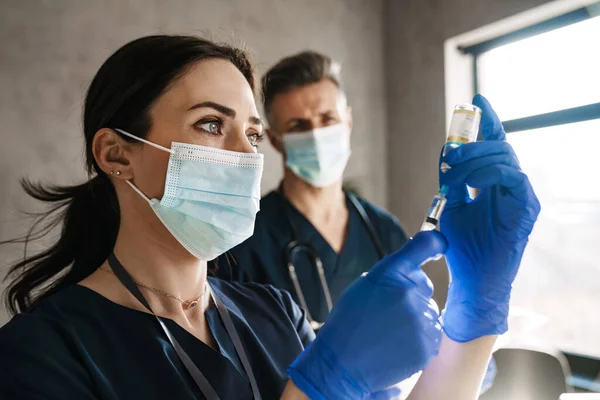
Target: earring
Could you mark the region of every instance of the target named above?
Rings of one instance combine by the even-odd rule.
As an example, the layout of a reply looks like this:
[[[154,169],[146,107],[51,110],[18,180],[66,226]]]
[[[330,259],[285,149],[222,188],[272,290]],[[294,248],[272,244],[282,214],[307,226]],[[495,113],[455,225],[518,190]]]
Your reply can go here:
[[[109,172],[111,173],[109,174],[118,176],[122,174],[121,173],[120,171],[115,171],[117,172],[114,171]]]

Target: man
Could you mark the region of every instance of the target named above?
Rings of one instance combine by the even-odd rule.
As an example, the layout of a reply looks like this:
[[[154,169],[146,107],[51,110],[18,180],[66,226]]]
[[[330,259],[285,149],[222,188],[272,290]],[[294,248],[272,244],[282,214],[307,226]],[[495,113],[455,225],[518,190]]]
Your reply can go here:
[[[350,283],[373,266],[380,258],[400,248],[407,239],[405,232],[393,216],[372,204],[345,193],[342,187],[342,176],[350,154],[350,136],[352,128],[352,114],[343,89],[339,65],[326,56],[314,52],[306,51],[282,60],[269,70],[262,78],[265,113],[270,127],[266,132],[271,143],[284,159],[284,177],[279,188],[263,198],[255,227],[254,235],[217,262],[219,274],[222,278],[271,284],[291,293],[297,303],[305,309],[315,329],[326,319],[331,307]],[[317,259],[322,260],[322,277]]]
[[[364,272],[368,271],[382,257],[399,249],[407,240],[407,235],[395,217],[365,200],[346,193],[342,186],[342,176],[350,154],[350,136],[352,128],[352,114],[343,89],[339,65],[326,56],[315,52],[307,51],[283,59],[269,70],[262,78],[264,110],[270,127],[266,131],[271,144],[282,155],[284,162],[284,177],[279,187],[261,200],[261,210],[257,216],[253,236],[217,261],[217,273],[222,278],[271,284],[292,294],[296,302],[304,308],[314,330],[318,329],[345,288]],[[495,362],[492,358],[481,386],[482,394],[492,385],[496,372]]]

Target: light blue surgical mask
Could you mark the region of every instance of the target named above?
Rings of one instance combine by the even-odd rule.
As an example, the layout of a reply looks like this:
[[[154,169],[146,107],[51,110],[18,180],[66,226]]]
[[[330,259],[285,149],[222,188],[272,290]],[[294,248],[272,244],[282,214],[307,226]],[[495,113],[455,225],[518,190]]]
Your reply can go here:
[[[246,240],[253,234],[255,218],[260,206],[260,185],[263,168],[263,155],[254,153],[242,153],[183,143],[173,142],[170,149],[117,129],[122,134],[169,153],[170,157],[162,199],[150,199],[130,181],[126,181],[134,190],[148,202],[160,220],[181,245],[197,258],[208,261],[217,257]]]
[[[350,132],[347,123],[338,124],[299,133],[289,133],[283,134],[282,139],[286,154],[286,165],[291,171],[314,187],[324,187],[336,183],[341,179],[351,153],[350,146]]]

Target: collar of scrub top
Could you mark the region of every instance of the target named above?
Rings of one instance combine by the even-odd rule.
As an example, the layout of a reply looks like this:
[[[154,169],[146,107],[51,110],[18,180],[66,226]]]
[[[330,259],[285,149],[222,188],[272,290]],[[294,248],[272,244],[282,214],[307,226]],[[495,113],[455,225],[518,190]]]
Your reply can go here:
[[[326,280],[323,264],[316,250],[309,244],[300,240],[297,229],[291,218],[287,205],[284,204],[284,213],[293,234],[293,240],[286,245],[287,264],[288,272],[301,306],[304,310],[307,318],[313,330],[317,331],[324,324],[314,320],[311,315],[298,278],[295,265],[293,261],[296,254],[300,252],[308,253],[311,258],[319,276],[321,287],[325,297],[329,313],[333,307],[329,286]],[[359,214],[370,236],[378,254],[379,260],[385,256],[381,242],[364,208],[355,196],[345,191],[345,194]],[[276,192],[287,201],[289,202],[283,191],[283,183],[280,184]]]
[[[115,275],[131,294],[135,296],[140,303],[153,314],[188,372],[196,383],[207,400],[220,400],[219,396],[210,384],[204,375],[197,367],[169,330],[160,317],[155,314],[147,301],[129,274],[122,265],[115,255],[111,253],[108,259],[109,265]],[[210,288],[210,284],[207,281],[206,288],[215,304],[224,325],[227,333],[231,338],[238,356],[246,373],[252,389],[254,400],[261,400],[261,398],[257,383],[241,341],[230,316],[229,312],[215,292]]]
[[[386,254],[383,249],[382,243],[365,209],[356,196],[346,191],[344,191],[347,198],[348,198],[359,215],[369,234],[376,249],[379,259],[382,259]],[[295,227],[286,209],[286,216],[290,225],[293,234],[296,241],[300,242],[299,236]],[[281,182],[276,191],[278,194],[289,202],[283,190],[283,182]]]

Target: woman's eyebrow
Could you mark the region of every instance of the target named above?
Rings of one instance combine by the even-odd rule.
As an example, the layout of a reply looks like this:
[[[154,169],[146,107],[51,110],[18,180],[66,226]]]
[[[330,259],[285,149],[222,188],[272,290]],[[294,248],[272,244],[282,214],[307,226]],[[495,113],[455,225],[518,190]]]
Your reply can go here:
[[[261,119],[257,117],[253,116],[249,117],[249,122],[256,125],[260,125],[262,126],[264,125]]]
[[[234,118],[235,118],[236,114],[235,110],[232,109],[223,105],[211,101],[207,101],[205,102],[199,103],[194,105],[187,110],[189,111],[201,108],[211,108],[229,117]]]
[[[231,118],[235,118],[236,114],[236,111],[226,106],[210,101],[200,103],[196,104],[189,108],[188,111],[189,111],[201,108],[211,108]],[[255,116],[250,116],[249,120],[252,124],[259,125],[264,125],[261,119]]]

